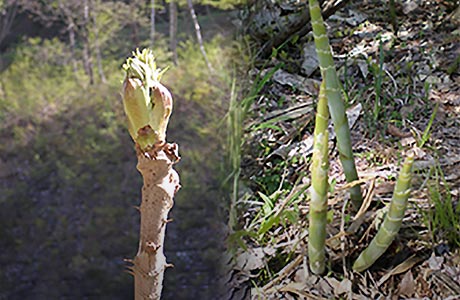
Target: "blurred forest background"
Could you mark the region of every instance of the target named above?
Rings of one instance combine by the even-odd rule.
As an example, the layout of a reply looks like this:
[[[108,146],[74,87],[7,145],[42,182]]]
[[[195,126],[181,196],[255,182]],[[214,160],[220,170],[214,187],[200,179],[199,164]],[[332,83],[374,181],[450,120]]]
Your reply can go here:
[[[213,69],[212,77],[200,49],[189,7],[185,1],[142,1],[60,0],[54,1],[0,0],[0,266],[0,299],[131,299],[133,292],[133,278],[126,272],[124,259],[133,258],[137,251],[139,215],[134,207],[140,203],[141,176],[136,169],[136,158],[132,141],[127,131],[120,93],[124,74],[121,69],[125,59],[137,48],[152,46],[160,68],[169,68],[162,80],[172,93],[175,105],[168,132],[168,141],[179,143],[182,160],[177,166],[183,187],[177,195],[171,216],[175,221],[167,227],[166,257],[175,267],[167,270],[164,294],[164,299],[210,299],[216,288],[218,260],[222,252],[222,230],[226,217],[220,214],[224,198],[221,186],[224,177],[222,153],[222,121],[227,105],[230,82],[230,38],[235,28],[230,19],[235,1],[203,1],[195,3],[208,63]]]

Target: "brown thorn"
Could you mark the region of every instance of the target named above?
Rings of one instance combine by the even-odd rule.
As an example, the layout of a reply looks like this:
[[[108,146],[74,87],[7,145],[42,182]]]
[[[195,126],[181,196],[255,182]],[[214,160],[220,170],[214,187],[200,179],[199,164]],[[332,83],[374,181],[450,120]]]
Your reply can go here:
[[[146,252],[153,253],[155,253],[161,246],[162,245],[157,245],[153,242],[146,242]]]
[[[151,278],[156,277],[159,273],[158,271],[154,270],[149,272],[146,274],[146,277],[150,277]]]
[[[134,264],[134,260],[132,259],[125,258],[124,260],[123,258],[123,261],[129,263]]]
[[[174,264],[170,263],[166,263],[164,266],[165,270],[167,268],[174,268]]]
[[[164,219],[162,220],[163,224],[166,224],[171,222],[175,220],[171,218],[172,219]]]
[[[176,163],[180,161],[180,157],[178,151],[178,147],[176,143],[165,143],[162,147],[164,152],[165,152],[168,157],[172,162],[172,163]]]
[[[179,184],[177,184],[174,191],[174,194],[178,193],[177,192],[181,187],[181,185]]]

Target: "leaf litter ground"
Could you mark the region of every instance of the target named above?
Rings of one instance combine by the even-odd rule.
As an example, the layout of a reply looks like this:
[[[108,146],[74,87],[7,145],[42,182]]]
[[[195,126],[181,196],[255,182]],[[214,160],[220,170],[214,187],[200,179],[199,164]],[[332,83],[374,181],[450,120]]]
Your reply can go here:
[[[460,294],[460,271],[459,226],[448,222],[460,221],[460,174],[457,170],[460,166],[460,78],[458,66],[453,72],[449,68],[460,52],[458,21],[442,4],[423,1],[407,1],[397,7],[399,27],[396,35],[391,27],[385,2],[381,1],[366,1],[359,5],[350,4],[327,20],[338,71],[341,76],[347,101],[355,158],[365,199],[363,206],[357,214],[349,212],[345,180],[334,143],[331,138],[330,195],[327,249],[328,273],[321,277],[310,274],[306,257],[308,196],[306,191],[292,201],[287,201],[292,191],[308,185],[315,102],[320,79],[318,70],[294,67],[302,63],[298,45],[286,45],[288,56],[278,55],[268,65],[285,64],[274,75],[252,107],[254,115],[248,120],[242,178],[247,183],[239,202],[241,232],[246,232],[245,250],[238,250],[233,285],[240,286],[251,283],[251,298],[256,299],[327,299],[336,298],[359,299],[405,298],[456,299]],[[413,189],[400,233],[385,254],[365,273],[353,273],[351,265],[375,234],[384,216],[405,151],[417,144],[423,146],[417,154]],[[250,71],[253,76],[268,73],[271,67],[259,67]],[[280,217],[263,231],[259,230],[271,216]],[[265,206],[260,200],[260,192],[265,196]],[[308,43],[308,39],[300,39],[299,43]],[[259,212],[268,207],[265,216]]]

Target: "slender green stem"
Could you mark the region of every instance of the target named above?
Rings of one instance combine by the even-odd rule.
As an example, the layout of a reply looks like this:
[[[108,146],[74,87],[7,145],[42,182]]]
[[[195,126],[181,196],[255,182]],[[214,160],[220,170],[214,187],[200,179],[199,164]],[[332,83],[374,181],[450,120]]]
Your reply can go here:
[[[411,171],[414,160],[413,154],[409,154],[404,163],[397,180],[389,210],[385,217],[384,221],[377,234],[371,242],[369,246],[363,251],[353,265],[353,270],[360,272],[365,270],[371,266],[386,250],[390,245],[398,233],[401,226],[410,192],[412,173]]]
[[[390,18],[393,29],[395,36],[397,36],[398,28],[398,22],[395,5],[395,0],[390,0],[389,3],[389,10]]]
[[[328,100],[328,104],[332,120],[334,124],[334,128],[337,138],[337,144],[342,164],[347,182],[358,180],[358,176],[355,165],[352,150],[350,130],[345,112],[345,107],[341,95],[340,83],[337,75],[324,22],[321,14],[321,10],[317,0],[309,0],[309,4],[312,28],[319,62],[322,75],[326,82],[326,95]],[[356,185],[350,189],[350,196],[353,206],[357,209],[361,206],[362,200],[360,185]]]
[[[379,119],[381,109],[384,107],[384,103],[382,103],[381,95],[383,75],[384,52],[382,39],[380,37],[379,44],[379,64],[377,69],[373,68],[375,79],[376,77],[375,88],[375,97],[373,115],[373,119],[375,125],[378,121],[378,117]]]
[[[313,153],[311,169],[312,182],[311,191],[311,197],[309,215],[309,232],[308,253],[310,268],[314,274],[322,274],[325,270],[325,250],[326,228],[327,201],[328,183],[328,170],[329,166],[328,149],[328,128],[329,113],[327,105],[326,90],[325,80],[323,79],[320,90],[315,124]]]

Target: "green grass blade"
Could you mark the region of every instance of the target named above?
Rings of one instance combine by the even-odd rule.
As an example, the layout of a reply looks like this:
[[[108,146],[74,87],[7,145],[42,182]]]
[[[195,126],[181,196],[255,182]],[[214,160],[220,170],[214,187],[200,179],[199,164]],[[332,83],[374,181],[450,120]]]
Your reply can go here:
[[[428,141],[431,134],[431,127],[433,123],[437,113],[439,107],[439,103],[436,103],[435,107],[430,117],[429,123],[428,123],[426,128],[425,129],[421,138],[418,142],[418,147],[422,148],[427,141]]]
[[[381,100],[381,95],[383,76],[384,51],[383,47],[383,43],[380,37],[379,46],[379,64],[377,70],[375,70],[375,65],[373,68],[374,76],[376,77],[375,88],[375,93],[374,106],[373,115],[374,123],[376,123],[377,122],[380,115],[381,108],[384,106]]]

